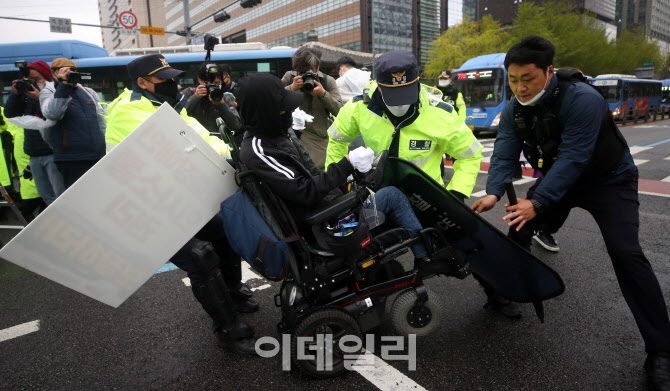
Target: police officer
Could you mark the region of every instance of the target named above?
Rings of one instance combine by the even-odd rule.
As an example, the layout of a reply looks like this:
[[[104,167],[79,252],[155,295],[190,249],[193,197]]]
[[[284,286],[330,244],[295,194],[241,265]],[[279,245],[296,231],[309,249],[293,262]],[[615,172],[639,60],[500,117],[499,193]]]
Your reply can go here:
[[[438,84],[437,88],[443,93],[443,100],[453,106],[456,110],[460,118],[465,121],[466,117],[466,105],[464,101],[462,93],[452,85],[451,71],[447,70],[443,70],[438,77]]]
[[[612,119],[608,106],[599,92],[585,83],[575,81],[576,71],[570,71],[570,76],[554,72],[553,61],[555,46],[540,36],[530,36],[515,44],[507,53],[504,64],[507,70],[509,84],[515,96],[503,110],[487,182],[487,196],[473,203],[471,207],[478,213],[491,209],[504,193],[504,180],[512,176],[522,147],[530,163],[544,174],[528,199],[518,199],[516,205],[505,205],[509,214],[503,217],[510,227],[510,235],[522,245],[529,249],[534,228],[544,222],[550,225],[575,206],[584,209],[594,217],[601,231],[623,295],[632,312],[643,338],[648,356],[645,364],[651,389],[670,391],[670,323],[663,295],[656,277],[640,246],[638,235],[639,219],[638,172],[625,141]]]
[[[233,251],[226,239],[221,216],[217,214],[187,243],[169,260],[186,272],[191,281],[193,294],[214,321],[214,331],[221,340],[232,345],[236,351],[246,354],[255,354],[255,341],[253,329],[247,324],[238,319],[235,312],[256,312],[259,306],[257,302],[251,298],[251,292],[241,281],[240,256]],[[216,151],[225,156],[228,149],[221,139],[213,136],[194,118],[187,116],[186,111],[183,107],[186,101],[179,92],[174,78],[184,73],[171,67],[165,58],[159,54],[151,54],[137,58],[128,64],[129,75],[135,84],[132,91],[126,90],[110,104],[108,110],[106,139],[108,151],[113,148],[165,102],[171,105],[191,127],[197,131]]]
[[[442,102],[434,106],[430,102],[428,93],[419,82],[419,67],[413,54],[406,51],[391,51],[380,55],[375,67],[376,81],[371,83],[369,93],[353,98],[342,108],[329,132],[326,165],[340,161],[348,152],[348,145],[360,132],[366,145],[377,154],[389,149],[389,154],[412,162],[441,184],[444,184],[440,168],[444,152],[459,159],[454,163],[454,175],[446,188],[462,200],[470,196],[478,174],[482,158],[482,146],[452,107]]]

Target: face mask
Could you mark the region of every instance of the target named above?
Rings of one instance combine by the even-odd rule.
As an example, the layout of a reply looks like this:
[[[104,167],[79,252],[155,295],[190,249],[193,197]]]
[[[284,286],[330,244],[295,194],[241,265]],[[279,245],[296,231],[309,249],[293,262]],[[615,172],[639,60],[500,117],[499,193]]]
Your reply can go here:
[[[546,78],[547,78],[544,86],[542,90],[536,95],[528,101],[524,103],[524,102],[519,101],[519,103],[523,106],[534,106],[542,97],[546,90],[547,85],[549,81],[548,74],[548,69],[547,71]]]
[[[441,87],[445,87],[451,84],[451,79],[441,79],[438,81],[438,85]]]
[[[391,114],[395,116],[396,117],[401,117],[405,115],[408,111],[411,105],[407,104],[408,105],[391,106],[387,106],[387,108]]]
[[[168,98],[175,99],[179,92],[177,83],[171,79],[164,82],[154,84],[155,92],[159,94],[163,95]]]
[[[37,83],[38,90],[40,90],[40,91],[45,87],[45,83]]]

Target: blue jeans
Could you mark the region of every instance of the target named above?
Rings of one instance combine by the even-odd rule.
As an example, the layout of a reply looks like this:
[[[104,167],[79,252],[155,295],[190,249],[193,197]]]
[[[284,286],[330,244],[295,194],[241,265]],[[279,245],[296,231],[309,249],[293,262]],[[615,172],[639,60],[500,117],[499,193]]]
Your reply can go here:
[[[423,228],[421,224],[413,211],[407,198],[400,190],[393,186],[389,186],[381,189],[363,203],[363,208],[368,209],[374,209],[376,203],[376,210],[382,212],[392,222],[399,227],[406,229],[409,233],[411,238],[415,238]],[[428,253],[422,241],[420,241],[410,247],[416,258],[428,257]],[[374,204],[372,201],[374,197]]]
[[[47,155],[43,156],[30,156],[30,165],[37,192],[47,205],[50,205],[59,195],[63,193],[65,189],[62,175],[55,164],[53,155]]]

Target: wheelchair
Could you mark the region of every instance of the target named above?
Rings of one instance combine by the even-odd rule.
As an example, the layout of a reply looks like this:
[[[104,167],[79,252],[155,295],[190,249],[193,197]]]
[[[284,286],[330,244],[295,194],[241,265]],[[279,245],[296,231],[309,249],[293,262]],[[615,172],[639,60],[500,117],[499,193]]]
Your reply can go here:
[[[387,227],[383,214],[361,206],[379,182],[379,171],[365,178],[357,178],[351,191],[315,211],[305,219],[303,226],[311,226],[311,232],[301,232],[282,201],[252,172],[239,161],[239,153],[233,135],[222,130],[223,140],[231,146],[232,164],[236,171],[236,182],[247,193],[261,215],[279,238],[288,238],[289,263],[280,277],[281,288],[274,297],[275,305],[281,309],[281,318],[277,326],[278,334],[291,334],[291,361],[304,372],[314,377],[335,377],[345,372],[345,353],[338,348],[344,337],[356,337],[363,342],[363,333],[383,324],[387,318],[397,334],[403,336],[414,334],[419,337],[426,336],[437,329],[443,317],[443,307],[437,295],[427,289],[423,281],[438,274],[464,279],[471,273],[465,255],[450,247],[443,235],[435,228],[425,228],[413,239],[404,228]],[[298,359],[298,349],[307,349],[307,353],[324,348],[319,342],[318,335],[332,335],[332,366],[321,368],[315,355],[312,359]],[[413,265],[412,270],[406,270],[397,259],[418,241],[423,241],[429,253],[429,261]],[[352,216],[358,223],[352,231],[340,236],[332,229],[343,219]],[[388,297],[397,294],[390,311],[386,315],[386,302]],[[300,344],[299,337],[308,337],[307,344]]]

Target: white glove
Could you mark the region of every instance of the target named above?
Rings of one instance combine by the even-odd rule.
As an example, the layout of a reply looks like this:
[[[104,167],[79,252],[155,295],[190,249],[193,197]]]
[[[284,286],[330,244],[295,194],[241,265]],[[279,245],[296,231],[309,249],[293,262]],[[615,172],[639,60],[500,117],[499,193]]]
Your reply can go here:
[[[371,148],[367,147],[359,147],[349,153],[349,158],[350,162],[354,168],[363,173],[366,173],[372,169],[372,165],[374,160],[374,152]]]
[[[298,108],[296,108],[292,114],[293,119],[293,123],[292,128],[296,130],[301,130],[305,129],[305,122],[313,122],[314,117],[310,115]]]

